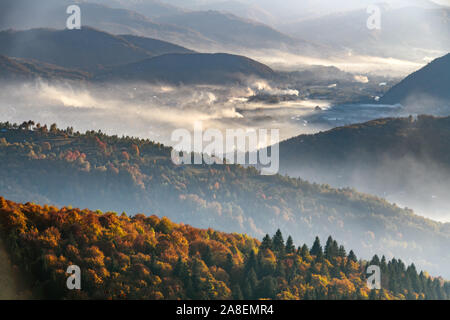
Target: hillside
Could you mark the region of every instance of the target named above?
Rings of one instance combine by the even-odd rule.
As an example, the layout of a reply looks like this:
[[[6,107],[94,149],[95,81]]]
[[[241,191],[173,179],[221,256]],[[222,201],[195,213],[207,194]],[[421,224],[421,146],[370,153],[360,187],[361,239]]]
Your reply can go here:
[[[29,289],[25,287],[23,283],[24,277],[20,273],[20,267],[13,264],[11,260],[6,247],[3,242],[3,233],[1,233],[0,237],[0,300],[15,300],[28,299],[33,298],[32,294]]]
[[[75,70],[66,69],[58,66],[47,64],[41,62],[30,60],[11,58],[1,55],[0,56],[0,80],[6,80],[9,82],[14,81],[35,79],[36,78],[40,78],[49,80],[56,79],[61,79],[61,78],[73,80],[86,80],[91,77],[89,73]]]
[[[442,279],[429,277],[425,272],[418,273],[414,265],[407,266],[400,260],[387,261],[385,257],[374,256],[369,262],[359,261],[352,250],[347,254],[345,248],[329,237],[324,249],[317,237],[310,250],[307,245],[296,247],[290,236],[285,243],[281,232],[277,231],[273,237],[266,235],[262,242],[240,234],[227,234],[210,229],[202,230],[183,224],[176,225],[168,219],[141,215],[130,217],[109,212],[104,213],[65,207],[61,209],[49,206],[38,206],[31,203],[19,204],[0,198],[0,236],[7,241],[9,254],[30,279],[30,287],[47,299],[256,299],[450,299],[450,283],[444,283]],[[379,265],[383,275],[381,290],[369,290],[366,285],[366,265]],[[69,265],[77,265],[81,272],[81,290],[67,290],[66,285],[67,276],[66,271]]]
[[[153,56],[157,56],[165,54],[176,53],[182,54],[189,53],[195,53],[195,51],[173,44],[168,42],[150,38],[131,35],[119,35],[119,37],[124,39],[135,46],[146,50],[149,54]]]
[[[279,176],[261,176],[255,169],[229,165],[215,165],[175,166],[170,159],[171,149],[153,142],[126,137],[108,136],[98,132],[90,131],[85,134],[76,133],[72,128],[62,131],[54,125],[49,127],[27,122],[19,126],[6,123],[0,126],[0,194],[12,200],[99,209],[106,211],[151,213],[202,228],[216,228],[226,232],[240,232],[259,237],[279,228],[286,234],[291,234],[296,243],[305,243],[317,235],[323,238],[331,235],[344,245],[353,247],[362,257],[368,258],[376,254],[384,254],[390,258],[394,256],[437,275],[450,277],[448,268],[450,257],[447,249],[450,243],[450,224],[439,223],[417,216],[410,210],[401,209],[379,198],[358,193],[350,189],[334,189],[328,186],[311,184],[303,180]]]
[[[24,31],[16,31],[10,30],[0,32],[0,54],[33,61],[28,61],[26,66],[14,60],[3,58],[3,62],[9,73],[3,72],[3,77],[15,77],[30,78],[40,75],[44,78],[88,78],[87,73],[65,70],[66,68],[83,70],[90,73],[95,80],[121,80],[155,82],[184,83],[223,83],[238,82],[249,76],[267,79],[271,78],[276,74],[268,67],[251,59],[241,56],[226,54],[201,54],[170,43],[154,39],[129,35],[117,36],[101,31],[87,27],[77,31],[65,30],[35,29]]]
[[[220,51],[232,48],[270,48],[271,44],[280,47],[310,48],[315,49],[312,45],[294,39],[270,27],[257,22],[218,12],[186,12],[175,7],[162,4],[156,1],[137,2],[121,1],[103,1],[99,5],[98,1],[83,1],[78,4],[83,14],[83,26],[89,26],[115,34],[130,34],[148,37],[166,41],[198,50]],[[73,3],[68,0],[40,0],[38,5],[35,0],[3,0],[0,4],[0,12],[4,18],[0,20],[0,29],[6,29],[55,28],[60,29],[65,28],[68,15],[65,14],[67,7]],[[168,9],[164,12],[164,6]]]
[[[266,79],[272,78],[275,74],[269,67],[246,57],[227,54],[167,54],[126,65],[109,68],[102,72],[96,75],[96,80],[104,80],[108,81],[121,80],[134,81],[157,82],[164,82],[180,84],[219,84],[242,81],[249,77],[254,77]]]
[[[278,31],[266,25],[238,17],[234,15],[217,11],[196,11],[167,16],[161,16],[155,20],[161,23],[168,24],[197,31],[208,38],[224,46],[232,47],[257,48],[270,48],[284,46],[294,46],[302,42],[285,35]]]
[[[112,8],[110,3],[107,5],[89,2],[81,2],[77,4],[80,8],[82,13],[82,27],[93,27],[114,34],[131,34],[139,36],[145,36],[175,43],[179,45],[194,46],[200,45],[207,46],[213,45],[214,43],[197,32],[172,25],[158,23],[153,21],[146,16],[134,11],[121,8]],[[49,28],[62,29],[66,27],[66,20],[68,16],[66,12],[67,7],[73,4],[73,1],[67,0],[40,0],[39,3],[33,0],[2,0],[0,3],[0,12],[2,19],[0,19],[0,29],[9,29],[9,28],[21,30],[35,28]]]
[[[229,13],[233,14],[244,19],[248,19],[269,25],[273,25],[276,19],[272,14],[271,10],[265,10],[261,8],[255,3],[248,4],[241,1],[229,0],[224,1],[204,3],[196,3],[190,6],[188,0],[183,3],[184,6],[189,6],[190,9],[194,11],[206,11],[211,10]]]
[[[186,11],[178,7],[170,4],[163,1],[155,0],[140,0],[136,1],[120,0],[96,0],[94,1],[89,1],[102,4],[116,8],[122,8],[135,11],[146,16],[147,17],[152,18],[162,16],[178,14],[182,13]]]
[[[413,73],[389,90],[380,100],[381,103],[390,104],[401,103],[406,105],[411,104],[418,100],[419,101],[425,100],[432,104],[443,104],[450,107],[450,52],[444,56],[434,60],[423,68]]]
[[[384,197],[392,201],[414,209],[421,214],[448,221],[450,217],[448,210],[449,206],[447,191],[450,187],[450,117],[437,118],[429,116],[420,116],[416,118],[392,118],[376,120],[361,124],[351,125],[312,135],[302,135],[280,143],[280,164],[281,172],[313,181],[330,184],[334,186],[350,186],[359,190]]]
[[[77,68],[88,71],[94,71],[97,67],[135,62],[150,57],[150,54],[145,50],[133,45],[122,38],[100,31],[90,28],[84,28],[80,30],[65,30],[35,29],[24,31],[13,31],[11,30],[0,32],[0,54],[18,58],[33,59],[48,63],[57,65],[68,68]]]
[[[370,30],[367,26],[367,20],[370,15],[367,12],[367,4],[358,10],[346,11],[339,10],[335,13],[288,23],[279,27],[281,31],[295,37],[300,37],[305,40],[317,43],[324,43],[336,49],[341,48],[349,50],[355,54],[359,54],[376,57],[394,58],[422,63],[426,57],[434,57],[441,52],[450,52],[449,40],[450,36],[450,27],[448,17],[450,11],[449,7],[440,7],[435,5],[434,8],[424,8],[419,5],[415,5],[409,1],[409,6],[399,8],[374,2],[381,11],[381,29]],[[348,1],[339,1],[343,3]]]

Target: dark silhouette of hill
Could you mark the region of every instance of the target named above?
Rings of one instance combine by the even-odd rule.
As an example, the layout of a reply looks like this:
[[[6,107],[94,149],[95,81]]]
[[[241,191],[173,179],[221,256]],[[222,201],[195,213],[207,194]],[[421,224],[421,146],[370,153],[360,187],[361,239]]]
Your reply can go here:
[[[168,54],[125,65],[119,66],[111,68],[97,75],[96,80],[118,80],[175,83],[179,84],[184,83],[202,83],[206,84],[213,83],[222,83],[239,82],[248,77],[255,77],[268,79],[274,76],[274,71],[265,65],[251,59],[241,56],[226,54]]]
[[[135,46],[143,49],[147,51],[150,55],[155,56],[172,53],[194,53],[195,51],[168,42],[150,38],[131,35],[120,35],[119,37],[124,39]]]
[[[380,100],[381,103],[391,104],[400,103],[406,104],[414,102],[414,99],[427,99],[431,102],[436,101],[443,101],[450,104],[450,52],[446,55],[436,59],[421,69],[413,73],[389,90]]]
[[[15,58],[11,58],[1,55],[0,56],[0,79],[9,81],[20,80],[28,80],[36,78],[41,78],[50,80],[55,79],[86,80],[90,78],[90,74],[89,73],[76,70],[67,69],[54,65],[48,64],[33,60],[28,60]]]
[[[62,69],[67,68],[83,70],[92,73],[95,79],[104,81],[115,80],[180,83],[227,83],[240,81],[245,77],[271,78],[275,73],[269,67],[251,59],[241,56],[226,54],[201,54],[167,42],[153,39],[128,35],[117,36],[91,28],[83,28],[79,30],[67,30],[35,29],[24,31],[17,31],[9,30],[0,32],[0,54],[11,57],[31,60],[41,64],[41,68],[34,71],[43,73],[45,64],[51,64],[55,67],[46,66],[47,71],[54,69],[53,77],[70,78],[76,76],[69,73],[65,74]],[[11,60],[8,74],[13,77],[14,72],[19,74],[25,72],[18,65],[14,66]],[[59,72],[55,71],[59,65]]]
[[[361,191],[378,195],[405,206],[412,207],[416,212],[434,218],[449,219],[447,191],[450,187],[450,117],[418,116],[420,117],[378,119],[366,123],[350,125],[311,135],[302,135],[280,143],[280,171],[293,176],[299,176],[310,181],[329,184],[335,187],[353,187]]]
[[[25,31],[19,31],[9,30],[0,32],[0,54],[13,57],[38,60],[44,62],[69,68],[76,68],[94,72],[97,68],[134,62],[158,55],[170,53],[192,53],[193,51],[167,42],[149,38],[126,35],[117,36],[91,28],[86,27],[78,30],[33,29]]]
[[[150,57],[150,55],[147,51],[128,42],[124,39],[105,32],[90,28],[83,28],[80,30],[67,30],[35,29],[24,31],[15,31],[11,30],[0,32],[0,54],[15,57],[29,59],[34,59],[68,68],[78,68],[83,70],[92,71],[98,67],[128,63],[138,61]]]

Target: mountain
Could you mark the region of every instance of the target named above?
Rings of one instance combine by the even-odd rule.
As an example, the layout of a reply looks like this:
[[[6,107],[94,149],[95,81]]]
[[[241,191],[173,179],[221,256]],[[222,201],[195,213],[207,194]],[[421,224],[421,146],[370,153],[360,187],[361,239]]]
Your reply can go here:
[[[330,235],[346,246],[351,245],[364,259],[377,254],[384,254],[389,258],[396,257],[434,274],[450,277],[448,268],[450,257],[447,249],[450,244],[450,224],[439,223],[416,215],[409,209],[402,209],[379,198],[359,193],[350,189],[337,189],[279,175],[263,176],[257,170],[236,165],[193,165],[175,166],[171,159],[172,149],[154,142],[127,137],[108,136],[100,132],[89,131],[84,134],[76,132],[71,128],[59,131],[55,124],[50,127],[26,122],[21,125],[6,123],[0,124],[0,194],[15,201],[30,201],[43,204],[62,205],[119,212],[127,211],[165,216],[177,222],[184,222],[200,228],[216,228],[222,231],[246,233],[259,238],[279,228],[285,234],[291,234],[296,243],[308,242],[317,235],[324,239]]]
[[[381,196],[391,201],[413,208],[422,215],[446,221],[450,220],[448,209],[450,203],[446,194],[450,186],[450,117],[418,116],[420,117],[378,119],[366,123],[350,125],[311,135],[303,135],[280,142],[280,172],[321,183],[328,183],[336,187],[353,187],[364,192]]]
[[[27,60],[7,57],[0,54],[0,79],[9,81],[22,80],[29,80],[39,78],[50,80],[55,79],[61,79],[61,78],[73,80],[86,80],[91,77],[88,73],[75,70],[66,69],[58,66],[47,64],[37,61]]]
[[[76,77],[76,75],[62,72],[66,68],[83,70],[93,74],[95,80],[126,80],[156,82],[185,83],[225,83],[242,81],[244,77],[254,76],[259,78],[270,79],[275,73],[270,68],[246,57],[226,54],[201,54],[173,44],[159,40],[129,35],[123,35],[117,36],[91,28],[87,27],[80,30],[65,30],[35,29],[24,31],[17,31],[9,30],[0,32],[0,54],[23,59],[30,59],[41,64],[41,73],[46,79],[42,69],[44,64],[49,64],[60,66],[60,72],[54,72],[52,76],[64,78]],[[14,67],[17,74],[22,69],[19,65],[13,66],[13,61],[9,61],[10,68]],[[79,72],[79,78],[83,72]],[[51,68],[47,66],[47,71]]]
[[[189,12],[181,14],[168,16],[161,16],[155,20],[161,23],[174,25],[196,31],[226,48],[235,48],[239,47],[257,49],[265,48],[270,49],[276,48],[277,49],[297,47],[302,46],[312,48],[312,45],[285,35],[278,31],[266,25],[250,20],[244,19],[228,13],[209,10],[211,11],[205,11]]]
[[[388,91],[380,100],[381,103],[390,104],[402,103],[406,105],[413,104],[415,99],[421,102],[428,99],[430,104],[434,101],[437,103],[443,103],[450,107],[450,52],[444,56],[436,59],[421,69],[415,72],[407,77]]]
[[[126,65],[110,68],[101,73],[96,76],[96,80],[104,80],[111,81],[118,80],[175,83],[180,84],[194,83],[199,84],[218,84],[243,81],[249,77],[253,77],[269,79],[275,75],[274,71],[262,64],[251,59],[241,56],[226,54],[167,54]]]
[[[127,35],[117,36],[91,28],[86,27],[79,30],[65,30],[35,29],[24,31],[16,31],[10,30],[0,32],[0,54],[19,58],[32,59],[69,68],[77,68],[91,72],[95,72],[99,68],[107,66],[131,63],[146,59],[158,55],[170,53],[192,53],[191,50],[166,42],[154,39]]]
[[[89,71],[101,66],[115,65],[133,62],[141,60],[151,56],[146,50],[136,47],[122,38],[100,31],[90,28],[84,28],[80,30],[63,30],[35,29],[24,31],[16,31],[10,30],[0,32],[0,53],[9,56],[28,59],[34,59],[68,68],[77,68]]]
[[[245,3],[241,1],[227,0],[229,1],[221,1],[215,2],[194,4],[188,7],[193,11],[208,11],[210,10],[233,14],[234,15],[242,18],[251,20],[266,24],[271,25],[276,22],[276,18],[272,15],[270,10],[265,10],[259,7],[257,3]],[[186,5],[186,1],[184,5]]]
[[[279,27],[281,31],[293,36],[317,43],[325,43],[335,48],[341,48],[356,54],[389,58],[394,58],[422,62],[430,57],[435,57],[442,52],[449,52],[450,24],[448,17],[450,13],[450,7],[439,7],[426,9],[422,7],[412,6],[398,8],[379,5],[381,11],[380,30],[370,30],[367,26],[368,14],[365,7],[358,10],[335,13],[325,16],[297,21]]]
[[[191,48],[213,51],[235,48],[270,48],[274,45],[285,47],[295,47],[302,46],[309,48],[314,46],[296,40],[260,23],[244,19],[228,14],[210,11],[206,12],[185,12],[181,10],[167,10],[168,15],[146,15],[155,4],[159,8],[157,2],[125,3],[121,5],[116,1],[108,4],[122,6],[115,8],[97,3],[84,2],[78,3],[82,14],[82,27],[93,27],[114,34],[129,34],[148,37],[170,42]],[[12,29],[49,28],[61,29],[66,27],[66,9],[73,2],[66,0],[41,0],[38,5],[34,0],[5,0],[0,3],[0,9],[2,20],[0,20],[0,29],[14,28]],[[140,11],[140,5],[148,9]],[[139,11],[127,10],[128,7]]]
[[[190,11],[201,10],[218,10],[230,12],[238,16],[251,18],[276,27],[310,18],[317,18],[336,13],[346,12],[365,9],[370,5],[382,5],[387,4],[392,8],[401,8],[407,6],[413,6],[423,8],[437,8],[437,3],[427,0],[391,0],[387,1],[371,0],[304,0],[300,1],[296,0],[287,0],[280,2],[269,0],[219,0],[213,1],[191,0],[165,0],[166,3],[171,3]]]
[[[200,45],[204,46],[213,45],[212,41],[197,32],[171,25],[166,25],[155,22],[145,16],[134,11],[120,8],[113,8],[101,4],[93,3],[84,2],[76,4],[80,7],[82,15],[82,28],[90,26],[113,34],[131,34],[139,36],[144,36],[171,42],[181,45],[193,46]],[[31,0],[2,0],[0,3],[0,29],[6,29],[10,28],[19,30],[35,28],[50,28],[61,29],[66,28],[66,21],[69,16],[66,12],[67,7],[73,4],[73,1],[63,0],[42,0],[38,2]]]
[[[83,25],[90,26],[115,34],[131,34],[139,36],[143,36],[157,39],[192,48],[199,46],[213,46],[214,42],[203,35],[193,30],[173,25],[159,23],[155,20],[134,11],[124,9],[112,8],[102,5],[87,3],[84,3],[79,6],[83,14]]]
[[[119,35],[119,37],[136,46],[145,50],[152,56],[157,56],[165,54],[174,53],[195,53],[195,51],[186,48],[167,42],[155,39],[131,35]]]
[[[86,0],[83,2],[102,4],[111,7],[115,8],[119,8],[131,10],[137,12],[150,18],[178,14],[185,12],[185,10],[171,4],[156,0],[135,0],[131,1],[127,0]]]
[[[217,300],[230,299],[310,299],[314,300],[333,299],[378,299],[382,300],[405,299],[417,300],[428,299],[441,300],[450,299],[450,283],[440,278],[433,279],[423,272],[419,273],[414,265],[407,266],[400,260],[387,261],[385,257],[374,256],[370,261],[359,261],[352,250],[347,256],[346,249],[329,236],[324,251],[317,237],[309,251],[307,244],[296,248],[290,236],[285,244],[282,233],[278,230],[272,238],[268,235],[260,242],[240,233],[228,234],[211,229],[203,230],[154,216],[147,217],[141,214],[130,217],[110,212],[105,213],[66,207],[59,209],[54,207],[15,203],[0,197],[0,217],[1,237],[8,240],[7,252],[29,280],[29,287],[42,299],[171,299]],[[381,290],[370,290],[366,284],[366,270],[369,265],[378,265],[383,272]],[[67,290],[66,268],[72,264],[77,265],[82,272],[80,287],[84,290]],[[0,268],[0,280],[4,277],[11,282],[11,272],[4,274]],[[7,294],[2,288],[2,295]]]

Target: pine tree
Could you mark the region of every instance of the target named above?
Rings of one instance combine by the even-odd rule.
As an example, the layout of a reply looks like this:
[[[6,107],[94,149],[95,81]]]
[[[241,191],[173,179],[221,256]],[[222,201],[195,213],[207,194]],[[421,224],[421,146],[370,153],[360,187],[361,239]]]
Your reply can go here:
[[[253,291],[249,280],[247,278],[244,282],[242,289],[242,292],[244,299],[249,300],[254,298],[253,295]]]
[[[261,244],[260,247],[261,250],[270,249],[272,249],[272,241],[271,237],[267,234],[266,235],[263,239]]]
[[[321,275],[325,276],[325,277],[329,278],[330,276],[329,270],[326,264],[324,263],[322,266],[321,271]]]
[[[339,252],[339,248],[338,244],[336,240],[333,240],[332,246],[331,249],[332,249],[331,252],[333,258],[337,257]]]
[[[274,278],[270,276],[267,276],[261,280],[258,286],[258,296],[259,298],[263,298],[274,299],[276,295],[276,282]]]
[[[245,265],[245,273],[249,273],[252,268],[255,271],[257,268],[257,260],[255,254],[255,253],[252,249],[250,252],[250,255]]]
[[[301,257],[304,259],[310,256],[310,252],[308,247],[305,243],[301,248],[300,253]]]
[[[208,245],[206,248],[206,249],[205,253],[203,257],[203,260],[208,267],[210,267],[212,265],[213,261],[211,249]]]
[[[326,243],[324,251],[325,255],[325,256],[329,261],[333,256],[333,240],[331,236],[329,236]]]
[[[348,258],[350,261],[356,262],[358,261],[356,256],[353,251],[352,249],[349,253]]]
[[[380,260],[378,256],[376,255],[374,255],[374,256],[370,262],[369,265],[373,265],[380,266]]]
[[[255,270],[252,268],[251,268],[247,275],[247,278],[250,286],[251,292],[251,296],[247,297],[250,299],[253,299],[258,297],[254,296],[256,292],[258,283],[258,279]]]
[[[228,253],[226,258],[225,267],[224,265],[225,271],[229,274],[230,274],[233,268],[234,264],[233,258],[231,254],[232,253]]]
[[[291,236],[289,236],[286,242],[285,252],[288,254],[296,252],[295,251],[295,247],[293,243],[293,240]]]
[[[285,267],[281,259],[278,259],[277,262],[277,264],[275,272],[275,276],[283,278],[287,277],[286,276],[286,274]]]
[[[323,254],[323,252],[319,237],[316,237],[312,247],[310,251],[311,256],[312,255],[316,255],[316,257],[319,253],[319,252]]]
[[[339,247],[338,252],[338,256],[342,258],[345,258],[347,255],[346,251],[343,245],[342,245],[340,246]]]
[[[316,261],[319,262],[323,262],[323,261],[325,257],[321,249],[316,256]]]
[[[385,273],[387,269],[386,257],[383,255],[381,260],[380,263],[380,268],[383,274],[384,273]]]
[[[283,237],[281,232],[279,228],[273,237],[272,242],[274,251],[278,253],[279,254],[283,254],[285,246]]]
[[[239,285],[235,284],[233,287],[232,292],[232,296],[234,300],[243,300],[244,298],[241,288],[240,289]]]

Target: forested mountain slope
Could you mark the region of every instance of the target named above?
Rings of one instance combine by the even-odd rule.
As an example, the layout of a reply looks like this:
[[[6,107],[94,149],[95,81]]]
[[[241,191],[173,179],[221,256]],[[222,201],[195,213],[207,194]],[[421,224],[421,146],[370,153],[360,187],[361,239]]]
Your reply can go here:
[[[0,80],[5,80],[9,82],[28,80],[39,78],[49,80],[66,79],[80,81],[89,79],[90,75],[89,73],[76,70],[68,69],[53,65],[40,62],[39,61],[22,59],[12,58],[0,55]]]
[[[13,264],[8,253],[8,248],[6,248],[3,242],[3,231],[0,235],[0,300],[30,299],[32,296],[31,291],[23,285],[23,282],[24,278],[20,273],[20,269],[17,265]]]
[[[368,193],[386,197],[393,201],[415,208],[420,212],[437,218],[450,219],[449,205],[447,193],[450,186],[450,117],[417,116],[419,117],[377,119],[361,124],[350,125],[311,135],[301,135],[280,143],[280,164],[281,172],[294,176],[299,176],[310,181],[330,184],[334,186],[349,186]]]
[[[92,208],[107,211],[152,213],[203,228],[211,227],[230,232],[242,232],[259,237],[278,228],[285,233],[291,234],[296,242],[305,242],[317,235],[323,238],[331,235],[347,246],[351,246],[364,257],[370,257],[376,253],[400,258],[408,262],[415,262],[432,273],[447,276],[450,263],[450,254],[447,249],[450,242],[450,225],[436,222],[415,215],[412,211],[402,209],[379,198],[358,193],[350,189],[334,189],[328,186],[309,183],[303,180],[279,176],[262,176],[254,169],[231,165],[213,165],[174,166],[170,157],[171,149],[153,142],[126,137],[108,136],[99,132],[90,131],[85,134],[76,133],[70,128],[64,131],[56,129],[56,124],[49,127],[27,122],[21,125],[1,124],[0,130],[0,194],[12,200]]]
[[[296,248],[290,236],[285,243],[281,232],[277,231],[273,237],[266,235],[262,242],[241,234],[227,234],[210,229],[203,230],[182,224],[177,225],[166,218],[138,215],[131,218],[124,214],[104,213],[65,207],[61,209],[50,206],[41,207],[31,203],[17,204],[0,197],[0,235],[6,242],[12,258],[30,279],[30,286],[41,298],[58,299],[324,299],[448,299],[450,295],[450,284],[417,271],[414,265],[407,266],[400,260],[387,261],[385,257],[374,256],[370,262],[358,261],[354,251],[348,252],[329,236],[324,249],[317,237],[310,250],[306,244]],[[368,265],[378,265],[382,273],[381,290],[369,290],[366,284],[366,270]],[[66,286],[67,277],[66,270],[71,265],[79,266],[81,274],[81,290],[68,290]]]

